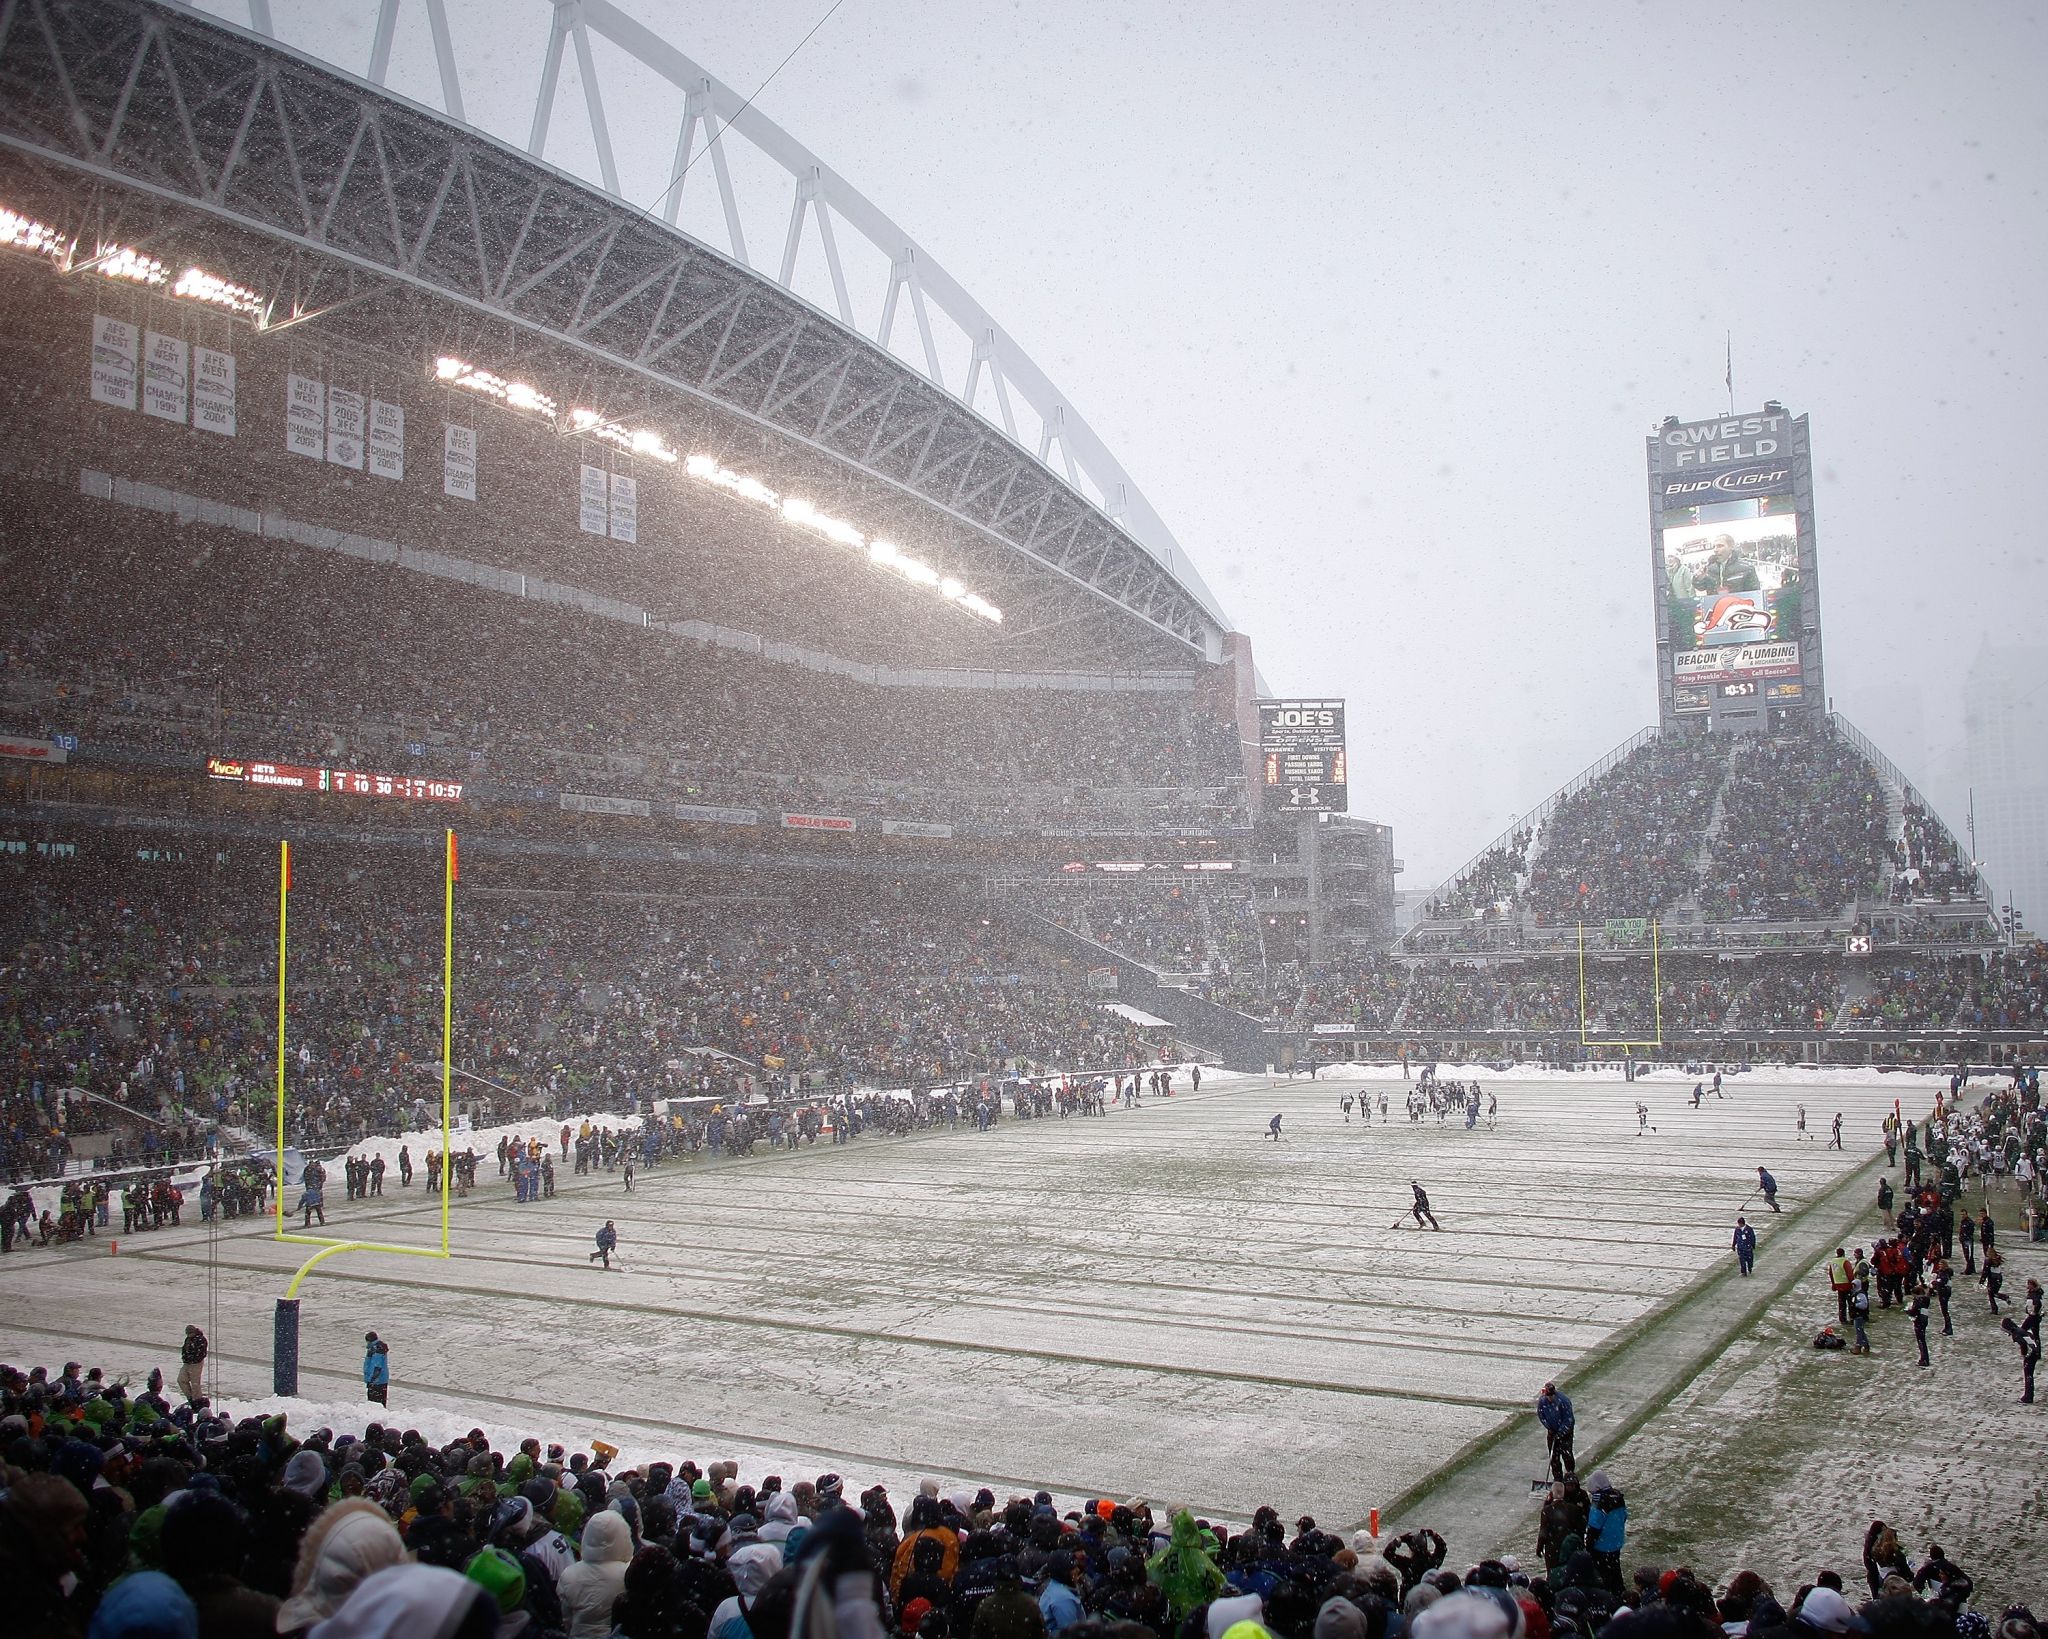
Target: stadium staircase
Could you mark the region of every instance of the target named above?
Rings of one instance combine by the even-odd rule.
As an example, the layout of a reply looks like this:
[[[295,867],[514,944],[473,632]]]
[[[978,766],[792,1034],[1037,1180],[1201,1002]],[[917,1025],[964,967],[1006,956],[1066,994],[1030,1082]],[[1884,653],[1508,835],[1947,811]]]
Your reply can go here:
[[[1411,965],[1407,970],[1407,981],[1400,1004],[1389,1026],[1389,1030],[1396,1036],[1404,1035],[1406,1031],[1409,1011],[1413,995],[1413,979],[1414,969]]]
[[[1732,775],[1732,760],[1724,767],[1694,861],[1692,890],[1666,912],[1666,921],[1697,924],[1703,920],[1703,909],[1699,889],[1714,861],[1726,811],[1727,784]]]
[[[1830,1027],[1839,1027],[1850,1015],[1850,1010],[1874,995],[1868,963],[1852,962],[1844,964],[1840,980],[1840,1003],[1836,1013],[1830,1021]]]
[[[1023,911],[1040,943],[1088,968],[1114,967],[1119,978],[1115,999],[1165,1020],[1188,1046],[1197,1045],[1231,1069],[1258,1070],[1274,1060],[1277,1044],[1270,1041],[1265,1025],[1254,1017],[1201,996],[1183,984],[1169,983],[1157,970],[1089,936],[1063,927],[1037,911]]]

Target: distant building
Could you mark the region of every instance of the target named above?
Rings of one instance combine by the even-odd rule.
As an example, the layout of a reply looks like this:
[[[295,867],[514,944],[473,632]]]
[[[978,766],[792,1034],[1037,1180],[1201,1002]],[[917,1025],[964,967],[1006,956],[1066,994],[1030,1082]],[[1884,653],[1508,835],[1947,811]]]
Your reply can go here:
[[[2037,647],[1997,647],[1982,645],[1964,682],[1965,764],[1974,803],[1976,846],[1985,873],[2003,908],[2007,895],[2032,929],[2048,928],[2048,649]]]

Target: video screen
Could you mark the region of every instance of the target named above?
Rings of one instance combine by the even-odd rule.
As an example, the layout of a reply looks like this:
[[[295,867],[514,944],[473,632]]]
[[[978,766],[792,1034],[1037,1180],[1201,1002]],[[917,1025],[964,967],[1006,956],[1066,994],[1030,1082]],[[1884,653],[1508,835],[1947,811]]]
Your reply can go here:
[[[1794,639],[1800,630],[1800,587],[1796,514],[1783,514],[1668,526],[1662,533],[1669,631],[1673,649],[1684,650]]]

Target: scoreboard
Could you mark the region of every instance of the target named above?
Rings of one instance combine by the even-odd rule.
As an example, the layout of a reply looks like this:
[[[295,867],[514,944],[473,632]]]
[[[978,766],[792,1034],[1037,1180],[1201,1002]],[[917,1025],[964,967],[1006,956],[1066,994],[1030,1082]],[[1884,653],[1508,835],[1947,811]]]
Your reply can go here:
[[[429,777],[255,761],[211,756],[207,761],[208,777],[265,788],[392,798],[410,801],[461,802],[463,783]]]
[[[1345,702],[1341,700],[1280,700],[1259,702],[1262,778],[1267,812],[1344,813],[1348,808],[1348,775],[1345,736]]]

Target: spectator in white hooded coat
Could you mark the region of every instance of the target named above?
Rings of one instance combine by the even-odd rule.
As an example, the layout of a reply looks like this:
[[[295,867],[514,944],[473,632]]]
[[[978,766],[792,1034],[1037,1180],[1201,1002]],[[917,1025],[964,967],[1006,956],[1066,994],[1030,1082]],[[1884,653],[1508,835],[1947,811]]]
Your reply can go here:
[[[623,1516],[607,1509],[594,1515],[584,1524],[581,1539],[581,1560],[560,1574],[557,1588],[569,1639],[604,1639],[614,1631],[613,1606],[623,1588],[626,1569],[634,1551],[631,1529]]]
[[[758,1532],[759,1540],[765,1543],[782,1543],[801,1527],[808,1527],[809,1522],[801,1517],[796,1497],[791,1491],[777,1491],[767,1501],[765,1519]]]
[[[358,1585],[376,1571],[404,1562],[407,1557],[402,1538],[383,1509],[365,1498],[351,1498],[333,1504],[316,1518],[302,1540],[289,1597],[277,1613],[276,1624],[279,1634],[298,1634],[337,1612]]]
[[[743,1604],[750,1605],[782,1567],[782,1552],[774,1544],[755,1542],[736,1549],[729,1557],[726,1567],[734,1582],[738,1594],[721,1602],[711,1617],[707,1639],[752,1639]]]

